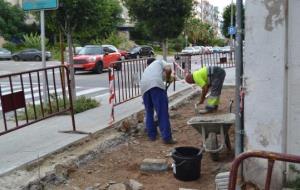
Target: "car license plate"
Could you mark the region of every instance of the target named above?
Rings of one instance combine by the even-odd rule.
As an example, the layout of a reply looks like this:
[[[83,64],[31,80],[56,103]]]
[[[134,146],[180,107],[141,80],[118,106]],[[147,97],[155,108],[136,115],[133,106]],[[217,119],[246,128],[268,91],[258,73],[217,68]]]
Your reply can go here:
[[[81,65],[74,64],[74,66],[73,64],[74,68],[83,68],[83,66]]]

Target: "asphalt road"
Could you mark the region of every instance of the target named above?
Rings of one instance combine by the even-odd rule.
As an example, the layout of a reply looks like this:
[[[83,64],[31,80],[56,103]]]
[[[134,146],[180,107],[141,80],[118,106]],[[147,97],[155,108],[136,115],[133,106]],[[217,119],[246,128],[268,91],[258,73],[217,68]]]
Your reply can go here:
[[[96,97],[108,93],[108,75],[106,71],[105,71],[101,74],[96,74],[89,72],[76,72],[75,79],[76,91],[78,95],[84,95],[90,97]],[[0,61],[0,75],[1,75],[20,72],[27,71],[35,69],[42,68],[42,62],[23,61],[17,62],[10,60],[12,61]],[[60,65],[60,62],[56,61],[49,61],[46,63],[47,67]],[[59,72],[55,72],[56,75],[59,75]]]
[[[95,74],[91,72],[77,71],[75,75],[75,79],[76,93],[77,96],[81,96],[83,95],[88,97],[97,98],[107,95],[109,91],[108,76],[107,70],[100,74]],[[19,61],[17,62],[12,60],[6,61],[8,60],[2,61],[1,59],[0,64],[0,75],[8,74],[26,71],[42,68],[42,62],[30,61]],[[60,65],[60,61],[47,61],[46,64],[47,67]],[[0,82],[9,92],[9,85],[8,81],[0,81]],[[27,81],[27,86],[24,88],[30,88],[29,83],[29,76],[25,77],[25,84]],[[172,62],[174,57],[168,57],[168,61]],[[50,84],[52,89],[52,92],[54,89],[53,84]],[[58,77],[59,73],[60,72],[56,71],[55,73]],[[162,56],[157,56],[158,59],[162,59]],[[28,93],[30,92],[30,89],[27,89]],[[5,90],[1,92],[5,94]],[[36,89],[38,87],[34,86]],[[57,89],[60,91],[62,89]],[[36,82],[38,81],[33,81]]]

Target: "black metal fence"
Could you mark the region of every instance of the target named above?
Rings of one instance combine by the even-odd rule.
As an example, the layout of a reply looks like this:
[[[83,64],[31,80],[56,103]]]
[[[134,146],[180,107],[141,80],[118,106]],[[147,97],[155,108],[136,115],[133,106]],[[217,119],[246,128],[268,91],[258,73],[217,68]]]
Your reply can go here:
[[[70,85],[69,72],[68,68],[64,66],[54,66],[56,67],[51,67],[4,75],[0,76],[0,122],[0,135],[2,135],[27,126],[50,117],[66,112],[70,112],[73,126],[73,131],[76,131]]]

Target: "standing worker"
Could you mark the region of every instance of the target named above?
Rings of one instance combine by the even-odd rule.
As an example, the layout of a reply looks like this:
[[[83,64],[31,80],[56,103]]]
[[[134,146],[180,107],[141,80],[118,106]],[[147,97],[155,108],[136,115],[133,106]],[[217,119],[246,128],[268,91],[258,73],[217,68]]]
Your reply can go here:
[[[171,66],[166,63],[165,61],[161,60],[156,60],[153,58],[147,59],[147,67],[144,71],[141,80],[141,90],[146,113],[146,126],[148,134],[149,139],[152,141],[156,140],[157,132],[157,128],[154,124],[154,108],[156,112],[158,117],[158,119],[160,132],[164,143],[167,144],[174,144],[177,142],[172,139],[171,128],[169,119],[168,106],[168,100],[167,93],[165,90],[165,86],[163,80],[165,79],[167,83],[173,81],[171,76],[172,70]]]
[[[203,104],[204,101],[209,90],[210,88],[211,92],[209,96],[208,95],[207,104],[203,113],[207,113],[215,111],[218,109],[219,101],[223,85],[223,84],[226,74],[225,70],[223,68],[215,66],[210,66],[208,67],[203,67],[200,69],[196,71],[191,74],[188,74],[185,79],[187,83],[191,84],[195,83],[202,88],[202,91],[200,99],[199,104]]]

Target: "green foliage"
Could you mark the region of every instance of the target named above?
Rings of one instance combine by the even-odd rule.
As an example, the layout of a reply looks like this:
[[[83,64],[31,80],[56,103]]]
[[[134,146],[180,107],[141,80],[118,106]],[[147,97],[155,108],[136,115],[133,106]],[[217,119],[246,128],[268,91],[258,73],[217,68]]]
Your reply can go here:
[[[3,46],[3,48],[5,48],[11,51],[11,52],[15,52],[19,50],[20,49],[18,45],[12,42],[6,42]]]
[[[118,1],[119,0],[60,0],[61,5],[58,10],[48,11],[46,13],[46,17],[47,21],[48,31],[56,32],[57,34],[60,29],[66,33],[73,34],[74,39],[79,39],[79,41],[84,43],[97,38],[101,39],[108,35],[116,29],[117,25],[122,22],[120,15],[122,10]]]
[[[300,177],[298,177],[294,180],[290,181],[288,181],[286,187],[288,188],[295,189],[299,190],[300,188]]]
[[[188,38],[188,40],[194,44],[209,45],[213,41],[215,37],[215,33],[213,28],[210,24],[206,23],[203,23],[200,19],[194,18],[189,18],[185,24],[185,34],[187,34]]]
[[[119,35],[115,32],[111,33],[107,38],[101,39],[97,38],[97,39],[91,41],[91,44],[97,45],[102,44],[110,44],[118,47],[122,42],[126,40],[125,37],[126,36]]]
[[[169,40],[169,46],[170,50],[175,50],[173,51],[179,52],[187,45],[185,44],[186,42],[184,35],[180,35],[175,39]]]
[[[73,104],[74,108],[74,113],[80,113],[85,111],[99,106],[101,104],[95,100],[90,98],[86,98],[85,96],[80,96],[80,97],[76,99],[75,103]],[[57,112],[58,109],[56,108],[59,108],[60,111],[64,109],[65,109],[69,106],[69,102],[67,100],[66,103],[66,108],[64,106],[64,102],[62,98],[58,98],[58,107],[57,106],[56,100],[53,95],[50,96],[51,100],[51,110],[49,105],[42,105],[44,106],[43,108],[45,116]],[[35,107],[31,104],[29,104],[28,106],[27,104],[27,109],[28,119],[30,120],[35,119],[34,108]],[[37,118],[42,118],[42,112],[41,105],[36,105],[35,108],[37,116]],[[25,112],[20,112],[17,119],[24,120],[26,119],[26,115]],[[52,108],[52,113],[51,111]]]
[[[61,51],[59,46],[53,45],[55,46],[51,46],[49,49],[49,51],[50,51],[52,55],[52,59],[55,60],[61,60],[61,52],[59,51]]]
[[[137,41],[141,40],[146,41],[151,41],[155,39],[153,38],[152,38],[150,33],[145,24],[141,22],[138,22],[136,23],[134,28],[130,30],[130,36],[133,40],[137,40]]]
[[[222,29],[221,31],[223,35],[227,38],[231,37],[230,36],[228,33],[228,27],[230,27],[231,15],[231,4],[227,6],[224,9],[223,16],[223,20]],[[234,3],[233,8],[233,26],[237,25],[236,24],[236,6]],[[244,30],[244,19],[245,21],[244,14],[245,11],[243,6],[242,15],[242,27]],[[235,38],[235,35],[232,36]]]
[[[227,43],[225,39],[218,38],[214,38],[211,42],[211,44],[209,45],[216,46],[222,47],[227,45]]]
[[[289,170],[297,175],[297,176],[294,180],[290,181],[287,182],[286,187],[293,189],[300,189],[300,175],[299,177],[300,172],[294,164],[289,164]]]
[[[23,39],[24,39],[23,43],[23,47],[28,48],[33,48],[40,49],[41,47],[41,39],[40,34],[39,36],[36,32],[35,34],[31,33],[29,34],[27,34],[23,35]],[[45,39],[45,45],[49,44],[48,43],[48,39],[46,37]]]
[[[6,39],[10,39],[12,36],[21,37],[22,33],[22,28],[24,28],[25,22],[25,14],[21,8],[17,6],[14,6],[7,2],[3,0],[0,0],[0,36],[2,36]]]
[[[89,98],[88,98],[84,96],[81,96],[77,98],[74,105],[74,112],[76,113],[80,113],[85,111],[89,109],[95,108],[99,106],[99,102],[96,101],[96,100]]]
[[[142,23],[152,38],[157,40],[162,41],[168,38],[176,38],[183,30],[186,19],[191,15],[193,4],[193,0],[146,0],[148,1],[140,0],[123,0],[125,4],[129,11],[129,13],[138,23]]]
[[[90,44],[96,45],[105,44],[110,44],[115,46],[121,49],[127,50],[131,48],[136,44],[134,42],[129,40],[126,36],[125,34],[121,33],[112,32],[107,38],[103,39],[95,39],[90,42]]]

